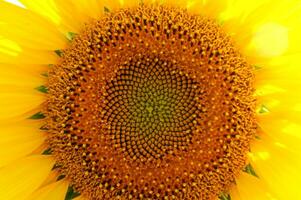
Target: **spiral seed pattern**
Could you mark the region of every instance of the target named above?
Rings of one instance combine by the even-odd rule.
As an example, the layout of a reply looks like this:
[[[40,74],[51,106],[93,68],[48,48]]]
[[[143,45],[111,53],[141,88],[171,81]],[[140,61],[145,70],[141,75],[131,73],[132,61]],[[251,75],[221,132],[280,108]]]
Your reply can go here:
[[[130,8],[108,13],[100,19],[90,22],[63,52],[63,56],[58,64],[53,66],[49,73],[48,96],[45,109],[48,137],[47,141],[57,162],[56,169],[70,180],[76,190],[88,198],[95,200],[130,199],[190,199],[213,200],[234,184],[235,179],[246,164],[246,157],[251,141],[256,133],[255,107],[253,91],[253,72],[251,67],[236,49],[231,40],[215,22],[203,16],[194,16],[183,10],[162,5],[142,5],[135,8]]]
[[[157,58],[152,58],[148,57],[137,60],[133,60],[119,70],[115,78],[107,84],[106,103],[103,110],[103,114],[102,118],[106,120],[109,126],[109,133],[114,139],[114,144],[124,150],[124,154],[136,159],[159,159],[169,151],[176,149],[186,149],[192,138],[192,133],[195,128],[196,120],[199,114],[197,99],[199,95],[197,83],[170,63],[162,61]]]

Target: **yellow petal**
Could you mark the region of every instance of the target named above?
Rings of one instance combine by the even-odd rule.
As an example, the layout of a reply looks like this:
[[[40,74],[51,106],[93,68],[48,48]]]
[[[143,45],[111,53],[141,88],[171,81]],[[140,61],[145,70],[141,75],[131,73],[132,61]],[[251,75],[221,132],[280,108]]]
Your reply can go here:
[[[289,32],[288,28],[280,24],[276,23],[265,23],[258,28],[254,34],[254,35],[250,44],[249,43],[249,48],[253,49],[256,53],[262,55],[260,56],[271,57],[281,55],[285,53],[288,49],[289,45]]]
[[[62,181],[55,182],[40,189],[34,192],[27,200],[64,200],[65,198],[68,187],[68,182],[65,180],[60,180]]]
[[[229,192],[230,196],[231,196],[231,200],[245,200],[243,199],[242,199],[239,193],[237,186],[232,186]]]
[[[20,50],[13,55],[5,52],[5,48],[2,52],[0,50],[0,57],[1,63],[14,64],[42,64],[46,65],[50,64],[57,63],[59,58],[55,53],[54,51],[50,50],[35,50],[23,47]]]
[[[49,156],[29,156],[31,157],[24,158],[16,161],[0,169],[0,199],[7,200],[14,200],[16,199],[21,200],[26,198],[33,192],[38,188],[48,175],[52,168],[55,161]]]
[[[254,12],[255,10],[268,2],[272,2],[269,0],[255,0],[251,1],[235,0],[228,0],[227,3],[225,10],[223,11],[221,15],[222,19],[227,21],[227,20],[235,18],[241,22],[243,22],[247,16]]]
[[[104,11],[104,1],[94,0],[78,0],[75,5],[75,6],[78,11],[79,12],[85,15],[86,17],[98,19],[99,18],[103,15]]]
[[[28,9],[47,19],[55,24],[59,29],[62,33],[73,32],[78,32],[82,28],[84,23],[88,22],[89,16],[88,14],[91,10],[98,9],[94,7],[91,7],[83,13],[79,8],[78,4],[80,1],[75,2],[70,0],[46,0],[42,1],[38,0],[20,0]]]
[[[258,178],[243,172],[242,172],[240,176],[238,177],[236,181],[237,185],[237,193],[234,193],[233,198],[235,200],[241,199],[242,200],[272,200],[271,195],[270,193],[269,195],[269,190],[263,181],[263,180],[258,179]]]
[[[9,123],[5,122],[5,124],[0,124],[0,167],[12,161],[16,160],[25,156],[33,152],[38,147],[44,143],[45,137],[43,133],[39,131],[39,125],[41,124],[34,123],[28,120],[21,121],[16,121]]]
[[[32,5],[31,3],[29,7],[29,2],[21,0],[20,2],[26,6],[28,8],[33,11],[36,11],[47,19],[48,19],[54,23],[55,24],[59,24],[61,20],[61,18],[56,11],[56,6],[53,0],[52,0],[32,1]]]
[[[63,48],[67,41],[65,38],[52,23],[46,20],[30,11],[8,3],[1,1],[0,6],[1,13],[0,14],[0,36],[16,43],[22,47],[34,49],[49,49],[53,50]],[[1,39],[0,41],[0,50],[1,48]]]
[[[119,0],[119,6],[122,7],[130,8],[132,7],[136,7],[142,2],[140,1],[139,3],[139,0],[138,1],[134,0]],[[106,6],[112,4],[112,2],[111,4],[108,0],[107,3],[103,4]],[[143,2],[146,3],[151,3],[147,1],[149,0]]]
[[[301,164],[300,159],[301,155],[300,152],[293,152],[290,148],[286,148],[282,144],[275,141],[272,138],[262,134],[260,140],[256,141],[252,147],[250,155],[250,159],[251,163],[254,168],[260,179],[265,181],[271,191],[273,191],[279,199],[297,199],[300,197],[301,193],[299,189],[300,171]],[[300,145],[300,140],[298,141],[299,145]]]
[[[4,92],[0,94],[0,109],[1,111],[0,116],[0,120],[2,120],[15,117],[19,117],[23,115],[24,118],[30,117],[29,112],[35,109],[45,101],[44,96],[43,96],[33,89],[33,92],[29,93],[18,93]]]
[[[46,80],[41,74],[48,71],[50,67],[41,66],[29,65],[23,66],[25,65],[18,65],[0,64],[0,90],[1,92],[16,91],[29,91],[29,90],[33,91],[33,89],[39,86],[45,84]]]
[[[269,0],[262,0],[264,1],[257,0],[248,2],[240,0],[232,0],[234,1],[229,1],[228,8],[222,15],[222,17],[226,31],[232,35],[237,44],[246,57],[255,62],[264,59],[269,59],[276,56],[294,53],[298,50],[300,53],[300,48],[296,44],[300,43],[300,39],[299,35],[300,31],[300,25],[301,5],[300,1],[292,0],[285,1],[277,0],[273,1]]]
[[[200,13],[203,15],[208,16],[214,19],[219,19],[221,14],[224,9],[225,11],[227,1],[221,0],[204,0],[204,5],[201,9]],[[202,2],[199,0],[195,0],[195,2]],[[198,7],[195,7],[195,9],[198,9]]]
[[[44,65],[55,63],[58,61],[58,56],[56,56],[53,50],[55,49],[59,49],[65,46],[65,39],[63,39],[63,35],[58,33],[57,29],[46,20],[26,10],[8,3],[0,1],[0,7],[1,11],[0,16],[1,19],[0,24],[0,34],[2,35],[0,39],[0,57],[1,63],[8,63],[12,64],[16,63],[29,64],[46,64]]]
[[[55,169],[51,171],[48,176],[45,180],[41,185],[40,188],[41,186],[41,188],[53,183],[57,181],[59,174]]]
[[[0,64],[0,119],[2,120],[16,117],[20,117],[27,118],[31,116],[28,112],[32,111],[34,109],[36,110],[43,103],[45,99],[45,94],[39,92],[36,88],[44,84],[45,81],[40,74],[47,69],[43,66],[29,65],[16,65]],[[35,111],[37,112],[41,110]],[[28,114],[27,116],[24,115]]]
[[[263,63],[262,62],[261,68],[258,72],[256,78],[258,83],[256,84],[260,85],[265,84],[273,85],[284,88],[285,89],[291,89],[292,86],[297,84],[297,85],[301,83],[301,74],[300,67],[301,63],[300,59],[301,53],[297,53],[293,54],[284,56],[279,56]]]
[[[123,1],[121,0],[112,1],[108,0],[104,0],[103,2],[105,7],[107,8],[111,11],[115,11],[121,8],[122,8],[123,4]]]
[[[13,4],[22,8],[26,8],[25,7],[22,3],[17,0],[3,0],[5,1]]]
[[[218,0],[180,0],[176,1],[170,0],[161,0],[163,1],[157,0],[150,1],[154,3],[164,4],[181,8],[183,8],[187,9],[189,13],[198,15],[202,15],[213,18],[214,19],[218,19],[221,12],[221,11],[225,9],[226,3],[228,1]]]

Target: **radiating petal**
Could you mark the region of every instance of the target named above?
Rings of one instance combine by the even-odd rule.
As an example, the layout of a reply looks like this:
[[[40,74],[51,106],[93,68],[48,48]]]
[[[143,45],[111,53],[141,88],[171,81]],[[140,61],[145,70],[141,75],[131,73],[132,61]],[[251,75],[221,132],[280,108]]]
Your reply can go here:
[[[28,122],[30,121],[28,120],[19,121],[0,123],[0,167],[10,162],[18,159],[30,154],[37,148],[44,143],[45,136],[39,129],[39,123]]]
[[[17,6],[1,1],[0,4],[0,50],[3,45],[3,41],[1,41],[1,37],[12,41],[18,44],[21,48],[35,49],[52,50],[59,49],[64,47],[67,41],[62,34],[58,31],[57,27],[47,20],[44,19],[38,15],[33,13],[26,9],[21,8]]]
[[[277,142],[272,138],[266,135],[262,134],[260,140],[256,141],[251,149],[250,158],[252,165],[256,171],[260,179],[264,180],[270,189],[272,191],[276,194],[279,199],[297,199],[300,197],[301,193],[299,189],[300,169],[301,165],[300,159],[301,154],[300,151],[293,151],[293,149],[287,148],[280,143],[286,141],[281,141]],[[297,143],[300,147],[300,138]],[[291,144],[296,143],[293,140]],[[291,137],[291,141],[295,138]],[[272,132],[268,134],[272,134]]]
[[[99,16],[103,13],[100,12],[103,6],[99,6],[102,4],[102,1],[88,0],[84,1],[80,0],[76,1],[68,0],[46,0],[42,1],[38,0],[21,0],[22,3],[30,10],[40,15],[53,22],[59,29],[62,33],[66,33],[70,31],[73,32],[79,32],[82,28],[85,23],[89,22],[89,19]]]
[[[23,118],[29,118],[33,113],[28,113],[35,109],[35,110],[45,101],[45,94],[37,90],[38,86],[44,85],[45,79],[41,74],[44,71],[48,70],[45,66],[29,65],[24,65],[20,64],[18,65],[0,64],[0,110],[1,108],[0,117],[1,120],[17,117],[23,116]],[[25,114],[29,114],[26,117]],[[35,111],[37,112],[41,110]]]
[[[26,199],[29,200],[64,200],[65,198],[68,187],[68,181],[64,180],[60,180],[62,181],[55,182],[51,184],[41,188],[33,193],[34,194],[31,194],[29,198]]]
[[[239,195],[239,198],[242,200],[272,200],[272,197],[268,188],[265,184],[264,181],[258,178],[246,173],[241,173],[241,174],[238,178],[236,184],[237,182],[237,190],[236,197]],[[237,198],[233,198],[235,200],[237,200]]]
[[[59,174],[57,171],[58,170],[53,169],[49,174],[45,180],[41,185],[40,188],[44,187],[53,183],[57,181]]]
[[[17,161],[13,162],[6,166],[0,169],[0,199],[11,200],[19,199],[20,200],[25,199],[40,186],[45,179],[48,175],[52,168],[55,161],[49,156],[30,156]]]

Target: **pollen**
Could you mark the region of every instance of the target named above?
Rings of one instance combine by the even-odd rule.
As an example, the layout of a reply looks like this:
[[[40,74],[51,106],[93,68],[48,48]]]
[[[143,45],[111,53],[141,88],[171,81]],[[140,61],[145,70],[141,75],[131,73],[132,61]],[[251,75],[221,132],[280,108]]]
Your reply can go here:
[[[63,54],[59,63],[53,67],[49,73],[47,101],[45,111],[47,121],[48,137],[47,142],[56,159],[60,173],[66,175],[76,190],[90,199],[197,199],[206,200],[215,199],[233,185],[237,176],[246,164],[246,156],[251,142],[256,134],[255,105],[253,82],[254,77],[252,68],[241,55],[231,40],[214,20],[201,16],[195,16],[182,9],[165,6],[150,6],[142,5],[135,8],[130,8],[108,13],[100,19],[90,22],[73,40]]]

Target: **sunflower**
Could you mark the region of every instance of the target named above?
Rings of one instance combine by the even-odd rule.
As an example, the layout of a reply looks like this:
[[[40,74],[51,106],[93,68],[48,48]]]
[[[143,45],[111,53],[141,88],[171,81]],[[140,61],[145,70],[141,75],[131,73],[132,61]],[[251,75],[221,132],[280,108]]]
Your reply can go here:
[[[0,199],[66,199],[147,199],[256,200],[300,199],[301,194],[299,188],[301,112],[300,93],[301,74],[298,69],[300,65],[301,2],[296,0],[283,1],[201,0],[160,1],[154,0],[42,0],[20,0],[12,3],[1,1],[0,6],[0,120]]]

